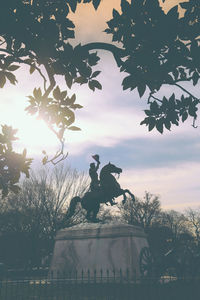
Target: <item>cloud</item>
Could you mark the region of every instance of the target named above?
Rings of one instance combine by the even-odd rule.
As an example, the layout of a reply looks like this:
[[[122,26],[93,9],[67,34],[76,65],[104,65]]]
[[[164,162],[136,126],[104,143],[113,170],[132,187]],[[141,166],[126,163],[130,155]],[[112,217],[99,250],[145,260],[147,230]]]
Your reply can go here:
[[[177,166],[164,167],[151,169],[151,168],[142,169],[135,168],[131,168],[128,170],[124,170],[124,174],[121,177],[120,182],[123,187],[128,188],[139,197],[143,197],[144,191],[148,191],[154,194],[160,195],[161,204],[164,209],[173,209],[182,210],[188,207],[195,207],[200,205],[199,198],[199,194],[200,190],[199,185],[200,167],[200,163],[183,163]]]

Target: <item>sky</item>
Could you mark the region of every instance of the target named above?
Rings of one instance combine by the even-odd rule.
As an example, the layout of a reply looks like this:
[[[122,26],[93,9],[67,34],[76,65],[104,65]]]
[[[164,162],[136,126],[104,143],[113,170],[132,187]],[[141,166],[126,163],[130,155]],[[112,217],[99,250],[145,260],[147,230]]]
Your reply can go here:
[[[76,112],[76,125],[83,129],[79,132],[70,132],[66,134],[66,150],[69,154],[65,162],[80,171],[88,171],[89,165],[92,161],[91,155],[100,154],[101,166],[106,165],[109,161],[122,168],[123,172],[118,180],[123,188],[128,188],[138,197],[142,198],[146,191],[160,196],[162,207],[166,209],[184,210],[189,207],[195,208],[200,205],[199,199],[200,193],[199,179],[200,171],[200,133],[199,128],[193,129],[190,121],[178,127],[174,127],[172,131],[161,134],[157,132],[148,132],[146,127],[139,125],[144,116],[143,110],[147,107],[146,103],[147,93],[140,99],[136,91],[123,91],[121,83],[126,74],[120,73],[111,54],[104,51],[99,51],[101,61],[95,69],[102,71],[98,78],[104,88],[93,93],[87,87],[75,85],[69,92],[69,96],[76,92],[77,102],[85,107]],[[44,123],[25,114],[24,108],[27,104],[27,96],[31,94],[34,87],[42,86],[42,82],[36,73],[29,75],[27,69],[23,68],[16,72],[18,83],[15,87],[7,83],[5,88],[1,89],[0,116],[1,124],[7,124],[19,129],[18,134],[19,140],[16,144],[16,150],[28,149],[29,156],[35,159],[33,166],[38,166],[42,156],[42,150],[46,149],[50,153],[54,153],[59,145],[54,135],[49,131]],[[94,41],[111,41],[109,36],[102,31],[106,28],[106,21],[112,17],[112,7],[119,9],[120,0],[104,0],[96,13],[90,4],[79,6],[75,15],[71,16],[77,27],[75,43],[86,43]],[[168,86],[164,86],[160,93],[167,96],[175,92],[178,96],[179,90],[171,90]],[[166,10],[179,1],[167,0],[164,5]],[[61,89],[66,89],[64,82],[58,78]],[[193,89],[193,93],[198,95],[198,89]]]

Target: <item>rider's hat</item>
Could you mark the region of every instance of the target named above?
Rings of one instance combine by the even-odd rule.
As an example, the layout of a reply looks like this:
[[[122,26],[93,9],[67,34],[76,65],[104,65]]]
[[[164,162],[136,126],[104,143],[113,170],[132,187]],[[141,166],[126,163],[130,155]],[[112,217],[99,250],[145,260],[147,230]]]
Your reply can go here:
[[[92,157],[95,161],[99,162],[99,155],[97,154],[93,155]]]

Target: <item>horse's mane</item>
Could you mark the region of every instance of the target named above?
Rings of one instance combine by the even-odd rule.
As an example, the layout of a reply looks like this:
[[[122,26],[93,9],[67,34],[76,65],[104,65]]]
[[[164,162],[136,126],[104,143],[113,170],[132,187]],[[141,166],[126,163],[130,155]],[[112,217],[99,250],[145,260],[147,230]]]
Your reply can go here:
[[[108,171],[108,167],[111,165],[113,165],[109,163],[107,164],[103,167],[102,168],[100,172],[100,181],[102,181],[102,179],[106,178],[107,181],[108,177],[110,179],[113,181],[113,179],[116,181],[115,177]]]
[[[101,175],[101,173],[106,171],[110,163],[109,163],[105,165],[104,165],[101,170],[100,173]]]

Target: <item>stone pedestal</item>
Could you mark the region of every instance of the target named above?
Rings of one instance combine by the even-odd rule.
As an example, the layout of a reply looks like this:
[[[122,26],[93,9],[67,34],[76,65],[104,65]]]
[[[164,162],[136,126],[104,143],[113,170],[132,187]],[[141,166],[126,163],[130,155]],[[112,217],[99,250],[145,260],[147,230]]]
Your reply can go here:
[[[60,274],[70,272],[74,273],[79,272],[88,272],[89,269],[92,275],[94,271],[98,273],[103,271],[105,273],[114,274],[115,276],[119,276],[119,274],[126,274],[128,268],[130,278],[140,278],[139,263],[139,258],[140,252],[143,247],[148,247],[146,236],[142,228],[135,226],[124,224],[92,224],[88,223],[75,226],[58,231],[56,238],[54,251],[51,264],[50,271]]]

